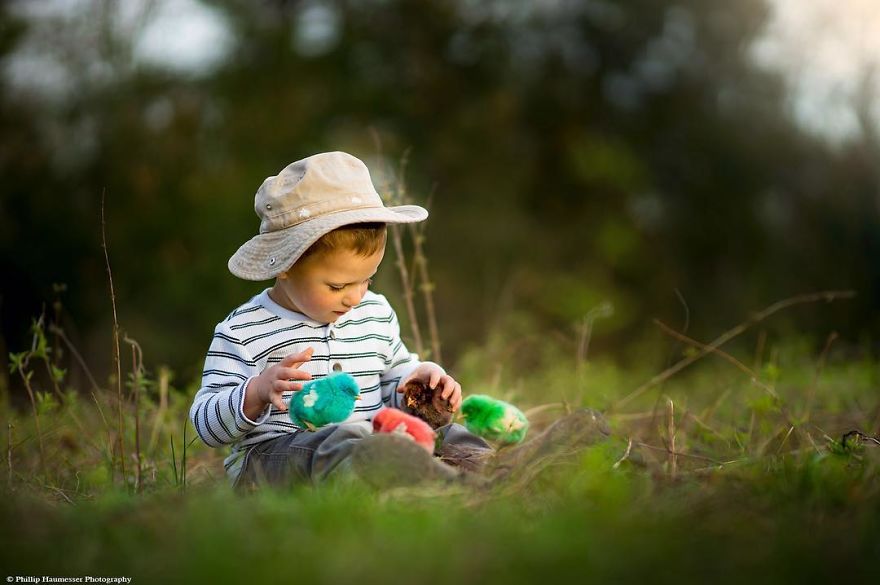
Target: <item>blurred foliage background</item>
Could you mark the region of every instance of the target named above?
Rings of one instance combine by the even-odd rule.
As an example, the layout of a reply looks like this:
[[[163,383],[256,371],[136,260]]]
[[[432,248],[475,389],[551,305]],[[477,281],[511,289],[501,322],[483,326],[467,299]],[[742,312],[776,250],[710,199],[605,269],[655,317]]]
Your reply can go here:
[[[106,228],[121,328],[142,344],[148,364],[169,364],[185,381],[197,377],[215,324],[267,283],[240,282],[225,270],[227,258],[258,229],[252,197],[263,179],[296,160],[323,150],[346,150],[366,160],[380,189],[404,180],[411,200],[430,207],[426,248],[434,281],[446,362],[452,366],[472,347],[534,333],[574,339],[586,313],[607,300],[616,311],[598,327],[592,350],[625,362],[642,359],[646,343],[663,337],[649,322],[656,316],[704,341],[774,300],[821,289],[857,290],[856,300],[787,314],[791,330],[823,341],[833,328],[854,346],[876,351],[880,297],[880,145],[871,70],[866,69],[851,102],[855,131],[835,140],[805,128],[792,114],[791,87],[782,73],[757,64],[752,48],[769,25],[772,9],[764,0],[556,1],[439,0],[124,2],[77,1],[0,3],[0,275],[1,359],[29,343],[30,320],[60,297],[62,325],[99,372],[110,368],[112,316],[101,241],[101,197],[105,191]],[[375,287],[395,301],[400,299],[399,278],[388,260]],[[199,36],[198,22],[214,22],[214,33]]]

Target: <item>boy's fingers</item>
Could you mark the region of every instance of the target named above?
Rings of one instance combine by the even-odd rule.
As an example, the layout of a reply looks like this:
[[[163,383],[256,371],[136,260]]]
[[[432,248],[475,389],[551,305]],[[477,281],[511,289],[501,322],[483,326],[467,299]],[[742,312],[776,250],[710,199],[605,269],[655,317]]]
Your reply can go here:
[[[454,392],[455,386],[455,382],[451,377],[447,376],[443,379],[443,389],[441,393],[441,397],[445,400],[449,400]]]
[[[282,399],[280,394],[275,394],[272,398],[272,402],[276,409],[282,412],[287,412],[288,408],[284,401]]]
[[[278,374],[279,378],[289,380],[311,380],[312,376],[311,374],[302,370],[295,368],[288,367],[280,370]]]
[[[284,367],[297,367],[310,360],[314,351],[313,347],[310,347],[303,351],[295,354],[290,354],[284,357],[280,363]]]
[[[287,384],[284,380],[276,379],[272,381],[271,388],[272,396],[270,396],[270,400],[274,401],[274,396],[277,395],[287,390]]]
[[[442,374],[436,370],[431,373],[429,381],[429,386],[431,389],[435,389],[440,380]]]
[[[462,395],[461,388],[460,384],[456,383],[456,390],[454,394],[452,402],[452,406],[453,412],[457,411],[461,405],[462,399]]]
[[[415,373],[409,375],[409,376],[399,383],[397,388],[397,392],[404,392],[406,385],[414,379],[415,379]]]

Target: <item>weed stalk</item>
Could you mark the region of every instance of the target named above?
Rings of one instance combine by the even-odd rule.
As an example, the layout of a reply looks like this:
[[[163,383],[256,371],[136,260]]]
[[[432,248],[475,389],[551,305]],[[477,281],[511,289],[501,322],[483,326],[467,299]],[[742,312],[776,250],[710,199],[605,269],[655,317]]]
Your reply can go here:
[[[114,287],[106,239],[105,200],[106,189],[103,189],[101,200],[101,225],[102,245],[108,277],[111,300],[113,320],[114,358],[116,369],[118,416],[117,438],[118,442],[120,469],[123,485],[126,479],[124,440],[124,421],[123,410],[124,406],[122,388],[121,362],[119,338],[119,328]]]
[[[762,321],[779,311],[795,305],[821,301],[830,302],[837,300],[850,299],[855,296],[855,291],[826,291],[817,293],[806,294],[793,297],[774,303],[763,310],[754,314],[747,320],[727,331],[696,353],[683,359],[652,378],[629,394],[612,405],[612,410],[618,409],[641,395],[648,390],[662,383],[680,371],[747,330],[753,325]]]
[[[135,489],[136,493],[141,493],[142,489],[142,471],[139,427],[140,429],[140,419],[139,400],[142,380],[144,371],[142,350],[137,342],[126,335],[123,340],[131,346],[132,354],[132,386],[135,429],[135,436],[134,434],[136,466],[135,473]]]

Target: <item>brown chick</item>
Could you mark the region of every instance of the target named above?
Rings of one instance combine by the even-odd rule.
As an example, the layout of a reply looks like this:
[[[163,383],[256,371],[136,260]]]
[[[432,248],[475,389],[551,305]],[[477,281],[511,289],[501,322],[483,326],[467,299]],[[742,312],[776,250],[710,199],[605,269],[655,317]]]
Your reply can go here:
[[[448,402],[441,397],[440,389],[432,389],[424,383],[417,381],[410,381],[403,387],[404,404],[414,415],[428,423],[434,429],[450,423],[452,419],[452,411]]]

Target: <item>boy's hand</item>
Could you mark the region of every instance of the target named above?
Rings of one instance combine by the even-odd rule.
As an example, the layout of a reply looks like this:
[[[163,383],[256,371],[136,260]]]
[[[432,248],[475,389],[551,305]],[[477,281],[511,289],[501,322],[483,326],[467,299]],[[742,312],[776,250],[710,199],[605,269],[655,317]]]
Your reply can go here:
[[[253,418],[248,411],[248,401],[253,396],[252,406],[256,409],[255,416],[264,409],[266,404],[271,403],[280,411],[284,412],[288,409],[286,404],[282,399],[282,393],[289,391],[298,391],[302,389],[303,384],[293,380],[306,381],[313,379],[310,374],[299,369],[302,364],[310,360],[314,351],[311,347],[302,352],[285,356],[279,363],[265,369],[260,375],[253,379],[246,390],[245,407],[245,414]]]
[[[433,405],[440,412],[447,411],[456,412],[459,408],[462,400],[461,393],[461,386],[439,366],[431,362],[423,362],[407,378],[398,385],[397,392],[402,392],[407,383],[414,380],[420,381],[432,389],[440,389],[434,395]]]

